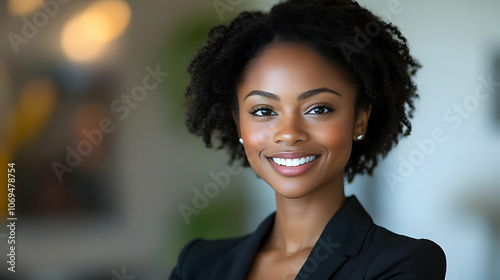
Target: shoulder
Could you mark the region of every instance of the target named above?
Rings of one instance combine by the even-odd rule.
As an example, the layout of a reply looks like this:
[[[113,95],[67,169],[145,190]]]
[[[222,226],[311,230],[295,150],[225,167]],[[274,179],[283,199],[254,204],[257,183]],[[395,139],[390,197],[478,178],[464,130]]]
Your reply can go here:
[[[196,275],[212,275],[213,271],[216,266],[218,259],[229,252],[240,244],[247,236],[242,237],[214,240],[196,239],[191,241],[184,246],[179,256],[177,265],[174,269],[169,279],[173,280],[180,279],[196,279]]]
[[[368,279],[444,279],[446,268],[446,257],[441,247],[432,241],[427,239],[417,239],[397,234],[378,226],[374,225],[370,232],[369,241],[365,249],[366,254],[372,256],[367,272]]]

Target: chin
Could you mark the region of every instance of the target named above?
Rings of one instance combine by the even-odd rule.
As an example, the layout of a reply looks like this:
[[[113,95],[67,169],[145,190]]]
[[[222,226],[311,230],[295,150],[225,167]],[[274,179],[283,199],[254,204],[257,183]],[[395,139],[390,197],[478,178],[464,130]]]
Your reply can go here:
[[[309,183],[308,185],[300,180],[295,180],[291,182],[284,182],[282,181],[278,183],[274,182],[266,182],[272,187],[276,194],[282,197],[289,199],[298,199],[306,196],[312,193],[316,189]]]

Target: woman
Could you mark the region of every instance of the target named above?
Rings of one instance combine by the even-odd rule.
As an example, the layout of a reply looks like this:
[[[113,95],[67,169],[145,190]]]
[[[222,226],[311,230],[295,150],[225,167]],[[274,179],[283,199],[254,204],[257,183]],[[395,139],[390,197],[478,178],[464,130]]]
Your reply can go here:
[[[379,159],[385,157],[402,136],[409,136],[415,100],[418,96],[412,78],[420,66],[411,56],[405,39],[396,27],[382,20],[351,0],[289,0],[275,5],[270,12],[243,12],[227,26],[216,26],[210,31],[208,42],[198,53],[190,65],[191,82],[187,89],[188,113],[187,124],[191,132],[202,137],[208,147],[228,148],[232,162],[239,161],[246,166],[250,165],[260,178],[267,182],[275,191],[277,211],[267,218],[254,233],[240,238],[211,241],[196,239],[185,246],[170,279],[444,279],[446,264],[445,255],[439,246],[431,241],[401,236],[376,225],[354,196],[344,196],[344,176],[350,183],[357,174],[372,173]]]

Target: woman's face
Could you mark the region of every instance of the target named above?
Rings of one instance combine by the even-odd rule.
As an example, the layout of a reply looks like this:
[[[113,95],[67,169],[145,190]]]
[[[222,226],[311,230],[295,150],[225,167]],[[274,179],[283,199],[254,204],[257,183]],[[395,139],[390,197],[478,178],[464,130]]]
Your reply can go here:
[[[324,188],[343,181],[344,169],[351,153],[352,141],[360,134],[364,134],[369,115],[369,110],[356,116],[355,107],[356,87],[345,79],[345,75],[337,67],[326,61],[314,49],[301,45],[277,44],[269,47],[255,60],[251,63],[237,91],[239,108],[239,115],[234,117],[250,164],[257,174],[264,180],[280,195],[287,198],[298,198],[303,197],[320,188]]]

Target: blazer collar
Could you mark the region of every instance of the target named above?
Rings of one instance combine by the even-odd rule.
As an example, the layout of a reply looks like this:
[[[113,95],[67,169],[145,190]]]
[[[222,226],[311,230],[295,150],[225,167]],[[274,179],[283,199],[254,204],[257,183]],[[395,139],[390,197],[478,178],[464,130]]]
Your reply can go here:
[[[219,259],[212,278],[213,280],[228,279],[242,280],[246,279],[254,259],[258,251],[263,240],[267,237],[273,226],[276,212],[274,212],[265,219],[252,234],[247,235],[242,241],[224,256]]]
[[[366,235],[373,222],[371,218],[361,205],[355,196],[350,196],[347,201],[333,216],[327,224],[300,271],[296,279],[327,279],[346,261],[349,256],[358,255]],[[267,237],[273,226],[276,212],[274,212],[265,219],[259,226],[254,233],[246,236],[241,243],[240,243],[224,256],[219,259],[212,279],[245,279],[249,272],[250,268],[263,240]]]
[[[309,279],[329,279],[335,272],[349,257],[357,255],[360,251],[369,230],[373,223],[371,218],[361,205],[355,196],[350,196],[347,201],[334,215],[328,222],[319,238],[298,274],[296,280]]]

